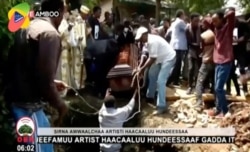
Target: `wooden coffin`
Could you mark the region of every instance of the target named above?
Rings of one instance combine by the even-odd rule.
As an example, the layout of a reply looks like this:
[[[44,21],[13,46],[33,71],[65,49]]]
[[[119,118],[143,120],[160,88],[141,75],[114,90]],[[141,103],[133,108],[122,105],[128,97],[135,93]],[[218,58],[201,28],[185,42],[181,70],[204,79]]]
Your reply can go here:
[[[134,44],[130,44],[130,45],[125,46],[121,52],[120,51],[118,62],[109,72],[107,76],[107,77],[109,80],[109,84],[112,91],[125,91],[131,89],[130,85],[131,85],[132,78],[132,74],[133,70],[137,67],[138,63],[138,53],[139,53],[137,48]]]

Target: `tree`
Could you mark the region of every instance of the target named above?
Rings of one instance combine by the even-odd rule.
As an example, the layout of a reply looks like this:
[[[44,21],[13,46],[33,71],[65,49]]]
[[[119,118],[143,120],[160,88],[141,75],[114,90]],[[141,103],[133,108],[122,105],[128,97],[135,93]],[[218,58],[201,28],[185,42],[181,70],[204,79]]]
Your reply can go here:
[[[155,12],[156,10],[155,14],[156,22],[158,24],[160,21],[160,14],[161,4],[161,0],[156,0],[156,7]],[[157,24],[157,26],[158,26],[158,25]]]
[[[95,6],[99,4],[100,0],[66,0],[66,3],[70,5],[70,9],[72,10],[77,9],[79,9],[82,4],[85,5],[91,9]]]
[[[244,10],[245,13],[250,13],[250,4],[249,0],[240,0],[238,1],[240,5]]]
[[[189,13],[192,12],[196,12],[201,14],[205,14],[212,10],[214,10],[218,9],[222,7],[226,4],[228,0],[169,0],[171,1],[166,0],[168,3],[173,4],[178,8],[183,9]]]

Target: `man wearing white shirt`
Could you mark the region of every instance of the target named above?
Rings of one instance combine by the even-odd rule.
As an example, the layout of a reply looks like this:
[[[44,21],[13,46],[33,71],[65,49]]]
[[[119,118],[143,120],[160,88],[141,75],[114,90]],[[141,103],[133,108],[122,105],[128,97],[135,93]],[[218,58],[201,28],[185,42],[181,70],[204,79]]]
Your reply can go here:
[[[157,111],[153,114],[160,114],[165,112],[167,107],[166,104],[165,98],[166,94],[166,86],[165,86],[168,79],[175,64],[176,58],[176,53],[173,48],[169,45],[167,41],[160,36],[158,35],[149,34],[147,29],[144,27],[140,27],[137,31],[135,39],[139,40],[143,43],[147,43],[147,48],[149,53],[149,57],[145,64],[138,70],[140,74],[141,73],[148,67],[149,67],[154,63],[159,66],[158,67],[158,71],[156,71],[156,75],[158,75],[157,80],[158,91],[157,100]]]
[[[154,100],[157,86],[157,79],[158,75],[154,74],[157,73],[159,70],[159,65],[153,63],[153,64],[146,69],[144,73],[144,75],[147,77],[143,77],[147,80],[147,85],[146,98],[146,102],[150,104],[153,104],[155,99]],[[139,68],[142,67],[147,60],[149,56],[148,48],[146,42],[143,46],[140,61]]]
[[[103,105],[99,112],[99,117],[98,117],[100,128],[122,128],[124,123],[128,118],[132,112],[133,108],[134,110],[135,102],[135,97],[137,92],[136,89],[132,98],[128,104],[120,108],[116,108],[116,101],[115,97],[111,95],[109,90],[107,90]],[[122,145],[120,144],[106,144],[100,143],[100,151],[103,152],[120,152],[120,150],[122,147]]]
[[[171,31],[171,37],[170,44],[176,52],[176,63],[171,77],[169,81],[169,83],[173,83],[172,82],[176,85],[179,85],[179,78],[181,74],[181,70],[182,64],[183,59],[187,50],[187,46],[186,29],[186,24],[184,20],[185,18],[185,14],[183,10],[177,10],[176,14],[176,18],[174,22],[171,25],[169,32]]]

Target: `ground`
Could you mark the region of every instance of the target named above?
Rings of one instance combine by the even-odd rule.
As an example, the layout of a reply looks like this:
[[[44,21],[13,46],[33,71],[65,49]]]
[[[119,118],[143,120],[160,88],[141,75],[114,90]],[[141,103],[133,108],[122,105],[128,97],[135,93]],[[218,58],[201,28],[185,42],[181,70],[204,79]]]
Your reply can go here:
[[[178,118],[178,107],[183,106],[188,106],[194,99],[187,99],[185,100],[180,100],[176,102],[169,102],[169,112],[172,114],[165,114],[158,116],[153,116],[152,113],[154,109],[153,105],[149,105],[142,101],[141,113],[131,120],[125,124],[125,126],[132,127],[176,127],[174,128],[183,127],[200,127],[205,124],[199,123],[199,116],[204,115],[198,110],[195,123],[191,120],[184,122],[182,117],[180,120],[175,120]],[[66,118],[64,126],[85,127],[98,127],[97,115],[93,113],[100,108],[102,104],[102,100],[93,96],[88,92],[81,92],[80,95],[82,96],[76,96],[73,94],[64,99],[70,104],[70,112],[68,118]],[[245,146],[225,145],[219,145],[215,144],[211,145],[187,145],[172,145],[173,149],[168,145],[160,150],[154,151],[155,152],[209,152],[250,152],[250,145]],[[125,145],[124,152],[146,152],[144,148],[147,145]],[[118,106],[122,106],[128,103],[131,93],[127,93],[121,97],[118,93],[117,98],[118,102]],[[211,119],[207,120],[206,125],[202,127],[218,127],[221,120]],[[61,147],[61,150],[57,150],[57,152],[75,152],[75,150],[68,150],[68,151]],[[86,102],[94,108],[91,109],[85,102]],[[176,118],[172,117],[176,116]]]

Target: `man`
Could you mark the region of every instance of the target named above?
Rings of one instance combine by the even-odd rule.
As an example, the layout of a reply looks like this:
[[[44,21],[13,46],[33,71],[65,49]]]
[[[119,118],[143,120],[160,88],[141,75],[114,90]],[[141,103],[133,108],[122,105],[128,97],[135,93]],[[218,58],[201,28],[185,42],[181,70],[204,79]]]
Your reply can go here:
[[[159,35],[165,39],[166,39],[166,35],[168,30],[170,26],[170,19],[166,17],[163,19],[163,25],[158,28],[157,29],[157,33],[158,31]]]
[[[150,18],[149,20],[150,28],[152,29],[156,28],[156,19],[154,18]]]
[[[188,55],[188,87],[187,94],[191,94],[194,88],[199,67],[200,67],[200,45],[201,40],[200,37],[201,31],[199,23],[200,21],[200,15],[197,13],[192,13],[190,19],[191,17],[191,22],[187,27],[186,32],[188,43],[189,48]]]
[[[50,127],[49,121],[44,112],[43,111],[43,101],[49,102],[51,106],[58,110],[59,114],[59,118],[57,121],[58,125],[62,122],[63,118],[67,111],[67,107],[63,100],[59,96],[58,92],[64,90],[67,85],[60,81],[55,81],[55,76],[59,58],[61,51],[60,42],[61,44],[60,36],[57,29],[62,20],[64,11],[64,4],[62,0],[45,0],[41,2],[41,11],[59,11],[59,16],[51,18],[43,17],[45,18],[35,18],[30,24],[29,28],[26,30],[22,30],[17,33],[16,40],[13,48],[10,52],[8,62],[8,70],[5,76],[6,78],[6,87],[5,98],[10,107],[16,122],[22,117],[30,117],[34,122],[37,128],[42,127]],[[35,143],[37,152],[53,152],[53,144],[39,144]],[[34,135],[36,140],[37,131]]]
[[[142,43],[147,43],[147,47],[149,55],[149,57],[144,65],[139,69],[139,73],[143,73],[144,70],[149,67],[154,63],[157,65],[157,69],[155,72],[156,75],[158,75],[157,80],[157,85],[156,83],[155,86],[151,86],[156,89],[156,88],[156,84],[158,87],[157,104],[157,111],[153,113],[156,114],[160,114],[165,112],[167,107],[165,97],[166,99],[166,88],[165,86],[170,74],[171,74],[172,69],[174,66],[176,58],[176,53],[168,43],[168,42],[161,37],[157,35],[149,34],[147,29],[144,27],[140,27],[137,31],[135,39],[140,41]],[[153,90],[154,92],[157,90]]]
[[[116,100],[114,96],[112,96],[109,90],[107,90],[105,99],[104,100],[102,107],[99,112],[99,116],[98,121],[99,119],[100,128],[119,128],[123,127],[124,122],[126,121],[132,112],[133,108],[134,110],[135,102],[135,98],[137,91],[136,89],[132,98],[128,104],[123,107],[119,108],[116,107]],[[122,145],[120,144],[102,144],[101,142],[100,147],[101,152],[120,152],[120,150],[122,147]]]
[[[208,111],[209,116],[214,116],[223,117],[228,111],[228,105],[225,94],[224,86],[229,76],[232,64],[233,59],[234,61],[233,52],[233,47],[232,45],[233,41],[232,36],[233,38],[233,33],[235,21],[235,12],[231,10],[228,10],[224,13],[223,11],[219,11],[212,16],[213,23],[215,27],[215,46],[213,54],[213,58],[215,65],[215,89],[216,101],[217,105],[216,106],[216,110],[212,110]]]
[[[104,20],[106,21],[102,23],[102,27],[105,32],[106,34],[107,32],[108,38],[114,38],[114,31],[113,20],[113,16],[111,15],[108,16],[110,17]]]
[[[185,18],[185,14],[183,10],[177,10],[176,14],[176,18],[175,20],[171,25],[170,29],[172,29],[167,32],[171,32],[171,37],[170,44],[174,49],[176,52],[176,63],[171,76],[168,83],[169,84],[173,82],[175,86],[176,85],[179,85],[180,81],[180,76],[181,72],[182,62],[184,58],[185,54],[187,50],[187,46],[186,29],[186,24],[184,20]]]
[[[95,40],[102,39],[102,34],[103,34],[101,30],[102,30],[100,24],[99,19],[101,16],[101,7],[97,6],[96,5],[93,9],[93,14],[89,17],[88,22],[89,23],[91,28],[92,28],[92,32],[91,33],[93,37]]]
[[[235,59],[237,60],[239,67],[240,74],[244,75],[246,73],[245,69],[247,66],[247,57],[246,59],[247,53],[247,49],[246,51],[247,46],[247,42],[250,35],[250,31],[246,21],[236,18],[235,29],[237,37],[236,41],[235,39],[234,51]],[[248,91],[247,84],[246,86],[244,83],[243,88],[244,93],[248,93]],[[231,10],[234,10],[234,8],[231,8]],[[235,72],[234,70],[233,72]]]
[[[117,40],[119,44],[122,48],[134,43],[134,37],[133,33],[130,29],[130,24],[129,22],[125,22],[123,26],[121,27],[121,31],[117,32],[119,33]]]
[[[202,63],[198,74],[196,86],[196,90],[197,106],[203,106],[202,94],[205,87],[205,84],[206,80],[210,80],[210,81],[212,85],[212,90],[210,91],[213,91],[214,81],[214,68],[213,57],[214,43],[214,39],[213,28],[211,25],[211,18],[209,17],[205,17],[202,22],[202,29],[205,31],[201,34],[202,58]],[[205,35],[206,33],[210,33],[209,37]]]
[[[155,99],[155,95],[156,91],[155,92],[157,85],[156,87],[157,79],[158,75],[155,74],[158,72],[158,65],[154,64],[153,64],[147,68],[144,73],[145,74],[144,78],[147,79],[143,81],[147,82],[146,95],[146,102],[150,104],[154,104]],[[144,65],[147,60],[149,56],[147,44],[143,44],[141,51],[141,53],[139,67],[140,68]]]
[[[70,33],[73,27],[72,21],[70,21],[70,17],[69,13],[65,13],[64,16],[63,20],[62,20],[60,25],[58,29],[59,33],[60,31],[61,39],[61,44],[62,50],[61,54],[57,71],[57,79],[58,79],[66,83],[71,86],[74,86],[71,84],[70,69],[70,62],[69,58],[70,54],[70,47],[69,43],[70,37]],[[65,96],[67,93],[68,92],[63,92],[62,96]]]
[[[86,75],[86,71],[84,63],[84,56],[86,45],[87,38],[90,34],[90,28],[88,28],[86,21],[87,18],[90,11],[89,8],[83,5],[80,8],[80,13],[76,20],[71,32],[74,32],[74,36],[72,38],[73,42],[74,41],[76,42],[71,44],[71,49],[72,49],[70,53],[71,53],[71,76],[72,80],[71,80],[73,85],[76,89],[80,89],[85,87],[85,81],[87,76]]]
[[[104,24],[108,21],[109,21],[111,14],[110,12],[106,11],[104,14],[104,19],[102,23]]]

